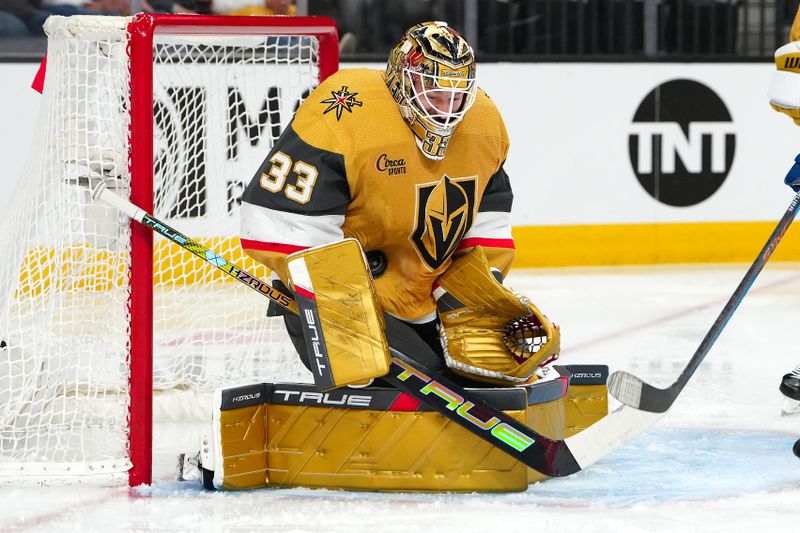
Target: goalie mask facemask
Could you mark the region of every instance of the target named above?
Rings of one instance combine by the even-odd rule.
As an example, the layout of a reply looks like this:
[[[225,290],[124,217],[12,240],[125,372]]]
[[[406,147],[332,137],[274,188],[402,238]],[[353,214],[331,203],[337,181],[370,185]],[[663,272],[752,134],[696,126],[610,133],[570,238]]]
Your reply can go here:
[[[443,22],[424,22],[409,29],[390,53],[386,73],[387,86],[400,108],[401,114],[411,128],[418,146],[425,156],[436,161],[444,158],[448,142],[456,127],[474,102],[477,91],[474,52],[463,37]]]

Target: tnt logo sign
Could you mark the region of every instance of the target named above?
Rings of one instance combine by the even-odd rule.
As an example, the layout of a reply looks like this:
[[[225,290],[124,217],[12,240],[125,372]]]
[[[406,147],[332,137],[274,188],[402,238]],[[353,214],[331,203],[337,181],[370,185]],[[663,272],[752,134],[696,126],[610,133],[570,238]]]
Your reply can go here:
[[[630,161],[640,184],[654,199],[671,206],[682,207],[696,205],[707,199],[721,187],[731,168],[735,150],[735,132],[730,113],[721,98],[708,86],[693,80],[679,79],[663,83],[648,94],[640,104],[634,116],[628,142]]]

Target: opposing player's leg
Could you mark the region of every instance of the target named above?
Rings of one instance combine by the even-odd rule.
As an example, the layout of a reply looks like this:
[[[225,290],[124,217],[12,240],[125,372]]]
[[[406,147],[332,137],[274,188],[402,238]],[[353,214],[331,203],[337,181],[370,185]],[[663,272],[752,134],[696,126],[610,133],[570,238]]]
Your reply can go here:
[[[800,413],[800,364],[790,372],[784,375],[779,386],[779,390],[784,395],[784,400],[781,414],[786,415]]]

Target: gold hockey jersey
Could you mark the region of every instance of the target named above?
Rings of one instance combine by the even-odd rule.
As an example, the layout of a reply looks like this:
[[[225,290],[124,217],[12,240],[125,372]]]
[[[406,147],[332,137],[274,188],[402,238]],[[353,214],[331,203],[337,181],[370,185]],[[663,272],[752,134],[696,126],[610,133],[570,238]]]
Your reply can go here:
[[[515,254],[510,223],[512,192],[503,165],[509,147],[503,120],[493,102],[480,90],[475,103],[452,135],[444,160],[436,161],[426,158],[416,146],[415,139],[384,82],[383,72],[369,69],[346,69],[334,74],[317,87],[299,107],[292,123],[282,134],[245,190],[242,205],[242,248],[251,256],[269,267],[286,281],[285,254],[349,237],[359,240],[373,269],[378,299],[386,312],[408,321],[425,321],[435,318],[435,304],[431,293],[435,281],[450,265],[453,254],[480,244],[484,247],[491,264],[505,275]]]

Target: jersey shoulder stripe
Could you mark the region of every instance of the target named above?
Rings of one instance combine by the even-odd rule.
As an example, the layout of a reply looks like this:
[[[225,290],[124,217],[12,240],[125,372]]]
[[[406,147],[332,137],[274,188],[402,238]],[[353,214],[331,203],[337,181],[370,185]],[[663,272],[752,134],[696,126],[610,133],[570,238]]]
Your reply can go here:
[[[273,242],[264,242],[240,238],[240,243],[243,248],[247,250],[275,252],[280,254],[287,255],[308,249],[310,247],[304,246],[299,246]]]
[[[253,243],[253,248],[260,249],[265,249],[266,244],[259,246],[254,243],[269,243],[284,246],[305,248],[337,241],[343,238],[342,226],[344,221],[344,215],[330,215],[314,216],[278,211],[246,202],[242,202],[241,211],[241,239]]]
[[[479,212],[475,218],[473,225],[465,235],[462,241],[474,238],[512,239],[512,233],[510,217],[510,213],[504,212]]]
[[[461,250],[478,246],[482,246],[486,248],[504,248],[515,249],[514,240],[510,238],[508,239],[497,239],[478,237],[464,238],[459,244],[458,249]]]

